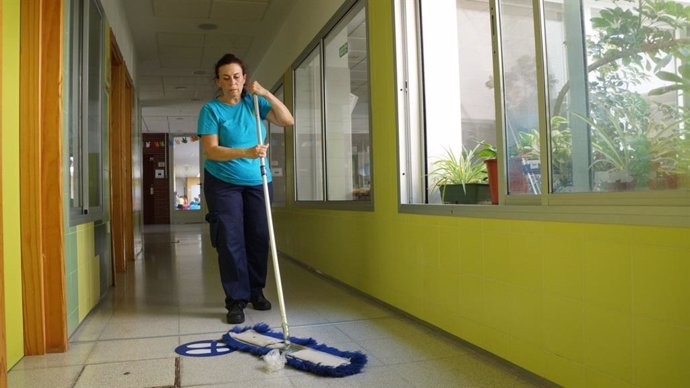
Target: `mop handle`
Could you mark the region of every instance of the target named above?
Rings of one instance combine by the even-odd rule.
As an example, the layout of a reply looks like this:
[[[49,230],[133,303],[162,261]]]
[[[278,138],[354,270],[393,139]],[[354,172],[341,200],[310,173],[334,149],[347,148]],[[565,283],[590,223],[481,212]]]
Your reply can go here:
[[[265,157],[260,157],[260,165],[263,184],[264,197],[266,212],[269,234],[271,253],[279,304],[284,341],[288,345],[290,344],[289,337],[289,329],[284,301],[281,278],[274,232],[267,177],[265,163]],[[253,96],[254,109],[256,121],[257,135],[259,145],[263,145],[263,139],[261,131],[261,121],[259,111],[258,97],[255,93]]]

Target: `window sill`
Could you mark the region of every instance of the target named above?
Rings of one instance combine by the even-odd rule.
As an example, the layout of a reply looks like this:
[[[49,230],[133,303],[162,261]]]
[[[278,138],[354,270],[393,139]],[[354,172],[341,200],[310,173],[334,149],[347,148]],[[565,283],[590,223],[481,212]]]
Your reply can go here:
[[[690,227],[690,206],[667,206],[615,205],[603,204],[597,205],[562,205],[542,205],[537,203],[529,205],[477,205],[403,204],[398,207],[401,213],[480,218],[522,220],[609,224],[618,224],[675,227]]]

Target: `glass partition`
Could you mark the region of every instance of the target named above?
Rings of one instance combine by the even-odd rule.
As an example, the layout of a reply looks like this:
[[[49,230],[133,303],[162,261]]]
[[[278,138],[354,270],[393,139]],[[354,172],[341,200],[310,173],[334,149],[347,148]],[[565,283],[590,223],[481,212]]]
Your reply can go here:
[[[507,191],[509,195],[538,194],[541,190],[539,111],[533,7],[531,0],[513,0],[509,1],[500,1],[498,9],[501,26],[500,41],[502,66],[501,71],[503,86],[503,105],[504,135],[506,158]]]
[[[323,163],[321,88],[321,61],[320,46],[317,46],[311,53],[295,70],[295,124],[294,128],[295,134],[295,157],[296,199],[299,201],[324,200]]]
[[[325,55],[324,54],[326,102],[326,147],[328,200],[369,201],[371,184],[369,110],[369,82],[366,13],[364,7],[357,7],[345,16],[324,39]]]

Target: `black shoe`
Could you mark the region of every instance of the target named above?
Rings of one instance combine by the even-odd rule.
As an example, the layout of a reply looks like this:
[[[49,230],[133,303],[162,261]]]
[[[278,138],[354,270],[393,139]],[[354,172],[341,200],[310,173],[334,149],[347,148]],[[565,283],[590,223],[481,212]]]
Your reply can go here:
[[[258,295],[251,297],[250,302],[251,302],[254,309],[262,311],[269,310],[271,309],[271,303],[264,297],[263,293],[259,293]]]
[[[245,318],[244,309],[247,303],[240,301],[233,301],[231,305],[228,310],[226,317],[228,324],[239,324],[245,322]]]

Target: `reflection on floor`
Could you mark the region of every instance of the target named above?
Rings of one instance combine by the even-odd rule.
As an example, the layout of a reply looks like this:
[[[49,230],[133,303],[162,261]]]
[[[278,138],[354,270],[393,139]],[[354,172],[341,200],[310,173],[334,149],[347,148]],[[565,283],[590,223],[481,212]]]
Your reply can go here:
[[[173,351],[180,345],[202,340],[218,339],[231,327],[224,322],[225,314],[215,253],[208,242],[207,229],[203,224],[146,227],[143,237],[143,249],[127,274],[117,277],[117,284],[80,326],[71,339],[68,353],[25,357],[9,371],[9,386],[13,388],[60,387],[98,388],[109,387],[340,387],[522,387],[549,386],[545,382],[438,333],[344,287],[324,279],[289,260],[281,260],[281,270],[291,337],[314,337],[319,342],[345,350],[361,350],[369,356],[369,362],[361,374],[344,378],[323,378],[287,367],[277,372],[267,372],[264,361],[240,351],[214,357],[181,357]],[[272,311],[246,310],[247,325],[262,321],[279,329],[280,318],[273,279],[271,275],[265,294],[275,305]]]

